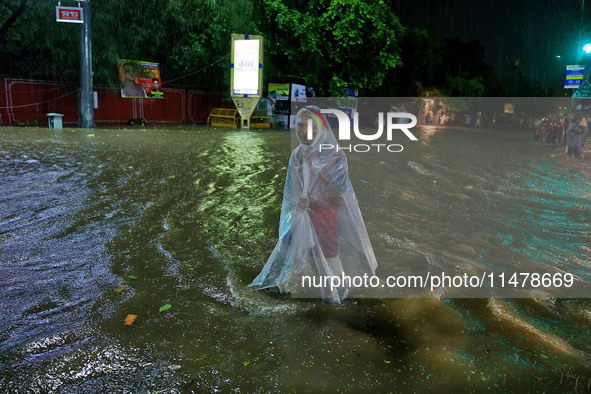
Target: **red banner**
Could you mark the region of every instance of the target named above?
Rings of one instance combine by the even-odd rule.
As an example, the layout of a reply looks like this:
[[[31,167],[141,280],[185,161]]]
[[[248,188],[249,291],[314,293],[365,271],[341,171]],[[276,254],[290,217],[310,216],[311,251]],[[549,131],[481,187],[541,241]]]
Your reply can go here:
[[[83,23],[83,12],[81,7],[70,7],[56,6],[56,21],[60,22],[77,23]]]

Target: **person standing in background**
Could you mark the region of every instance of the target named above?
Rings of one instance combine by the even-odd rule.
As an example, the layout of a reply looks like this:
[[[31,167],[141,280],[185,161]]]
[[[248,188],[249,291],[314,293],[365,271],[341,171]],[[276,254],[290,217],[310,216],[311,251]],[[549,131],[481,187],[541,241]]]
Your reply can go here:
[[[570,123],[566,131],[566,135],[567,155],[569,157],[573,155],[577,158],[581,157],[580,156],[580,147],[582,138],[583,130],[583,126],[581,126],[581,116],[575,116],[574,121]]]

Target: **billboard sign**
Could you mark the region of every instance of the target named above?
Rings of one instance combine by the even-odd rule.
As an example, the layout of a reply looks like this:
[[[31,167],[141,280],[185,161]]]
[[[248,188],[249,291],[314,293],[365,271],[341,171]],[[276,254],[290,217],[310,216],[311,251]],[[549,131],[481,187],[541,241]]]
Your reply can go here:
[[[564,88],[567,89],[576,89],[580,87],[582,83],[584,75],[584,71],[585,67],[584,65],[566,65],[566,74]]]
[[[268,83],[268,92],[269,98],[279,101],[289,101],[290,95],[290,83]]]
[[[257,39],[241,39],[234,40],[233,53],[233,59],[232,68],[233,78],[232,95],[261,95],[259,87],[260,83],[259,76],[259,70],[262,66],[260,61],[260,52],[262,49],[261,41]]]
[[[118,69],[121,86],[121,98],[150,98],[163,99],[164,95],[162,88],[162,83],[158,63],[120,59],[118,62]]]
[[[250,128],[250,118],[257,105],[262,95],[263,59],[263,37],[244,34],[232,34],[231,37],[231,97],[241,117],[241,127]]]
[[[306,92],[306,87],[303,85],[296,84],[292,84],[291,95],[291,101],[294,102],[305,102],[307,101]]]

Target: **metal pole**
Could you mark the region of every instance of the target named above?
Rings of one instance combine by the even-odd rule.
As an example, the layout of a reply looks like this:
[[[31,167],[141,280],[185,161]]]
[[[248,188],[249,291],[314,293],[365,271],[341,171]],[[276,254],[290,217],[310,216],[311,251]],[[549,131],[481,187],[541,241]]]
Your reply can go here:
[[[80,122],[80,127],[85,128],[96,128],[94,117],[93,91],[92,78],[91,35],[91,15],[90,0],[82,1],[81,5],[83,12],[83,22],[80,27],[80,93],[79,100]]]

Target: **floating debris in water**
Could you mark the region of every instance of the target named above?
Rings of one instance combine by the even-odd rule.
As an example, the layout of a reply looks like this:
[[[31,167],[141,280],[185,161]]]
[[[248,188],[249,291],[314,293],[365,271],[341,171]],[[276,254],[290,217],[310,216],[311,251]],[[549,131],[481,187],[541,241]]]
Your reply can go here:
[[[138,316],[133,314],[128,314],[125,319],[124,324],[124,325],[128,325],[128,326],[132,325],[135,320],[136,320]]]

